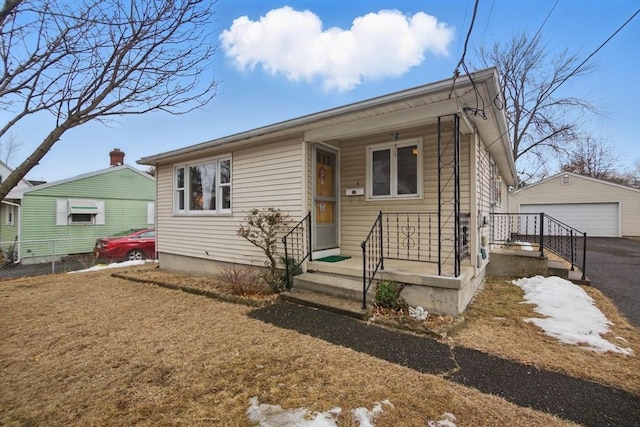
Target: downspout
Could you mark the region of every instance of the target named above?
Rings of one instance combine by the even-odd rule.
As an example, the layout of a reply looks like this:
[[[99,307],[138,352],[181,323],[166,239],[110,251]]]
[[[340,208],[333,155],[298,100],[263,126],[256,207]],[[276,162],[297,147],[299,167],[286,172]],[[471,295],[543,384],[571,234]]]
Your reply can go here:
[[[4,200],[3,199],[2,203],[12,206],[17,207],[18,212],[17,215],[18,216],[17,223],[17,240],[16,238],[17,246],[17,259],[13,262],[18,263],[21,261],[21,222],[22,224],[21,215],[21,206],[22,205],[11,202]]]

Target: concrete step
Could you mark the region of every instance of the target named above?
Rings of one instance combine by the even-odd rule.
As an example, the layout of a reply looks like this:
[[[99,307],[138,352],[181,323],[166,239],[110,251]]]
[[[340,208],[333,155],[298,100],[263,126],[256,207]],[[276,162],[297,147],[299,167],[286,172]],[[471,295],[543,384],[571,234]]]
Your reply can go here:
[[[568,268],[563,261],[558,261],[548,260],[547,265],[549,275],[554,276],[560,277],[566,279],[568,279],[570,264]]]
[[[362,278],[348,277],[326,273],[312,272],[308,272],[294,277],[292,283],[292,288],[307,290],[332,296],[362,302]],[[372,285],[368,293],[368,299],[372,298],[374,290]]]
[[[364,320],[368,319],[371,315],[371,310],[372,304],[368,303],[367,309],[362,309],[362,303],[357,301],[338,297],[302,289],[292,288],[291,290],[281,293],[280,297],[282,300],[331,312],[346,316]]]
[[[590,281],[588,278],[582,279],[582,271],[577,267],[573,270],[571,270],[571,264],[566,261],[562,261],[548,260],[548,275],[560,277],[568,280],[575,284],[582,285],[590,286]]]

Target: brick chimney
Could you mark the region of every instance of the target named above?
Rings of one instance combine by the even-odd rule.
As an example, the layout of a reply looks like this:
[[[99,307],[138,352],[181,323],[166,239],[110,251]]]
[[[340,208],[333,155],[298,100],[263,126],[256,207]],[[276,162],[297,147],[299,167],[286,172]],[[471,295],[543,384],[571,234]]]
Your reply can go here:
[[[120,150],[121,149],[115,148],[109,153],[110,157],[110,167],[112,167],[119,166],[124,164],[124,159],[125,153]]]

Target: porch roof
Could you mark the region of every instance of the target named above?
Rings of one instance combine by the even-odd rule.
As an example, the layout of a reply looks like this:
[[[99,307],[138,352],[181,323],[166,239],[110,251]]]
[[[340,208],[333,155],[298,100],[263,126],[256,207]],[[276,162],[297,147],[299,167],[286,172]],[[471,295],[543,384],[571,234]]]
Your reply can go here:
[[[455,78],[451,78],[406,90],[335,108],[178,149],[142,158],[137,163],[148,165],[165,164],[201,156],[208,152],[214,152],[229,145],[257,144],[263,141],[298,134],[306,141],[317,142],[372,134],[387,131],[392,132],[405,127],[435,123],[439,116],[458,114],[462,119],[464,133],[470,133],[476,129],[494,158],[507,185],[516,185],[517,177],[510,144],[506,119],[503,109],[496,107],[496,99],[504,103],[500,89],[496,68],[489,68]]]

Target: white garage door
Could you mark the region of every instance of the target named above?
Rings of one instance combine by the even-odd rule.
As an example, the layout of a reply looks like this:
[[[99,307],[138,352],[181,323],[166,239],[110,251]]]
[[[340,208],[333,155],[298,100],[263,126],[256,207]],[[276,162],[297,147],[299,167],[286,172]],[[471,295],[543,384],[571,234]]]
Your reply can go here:
[[[520,207],[520,213],[538,213],[542,212],[582,232],[586,232],[588,236],[619,237],[619,208],[618,203],[579,203],[575,204],[545,204],[541,205],[523,204]]]

